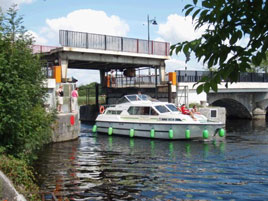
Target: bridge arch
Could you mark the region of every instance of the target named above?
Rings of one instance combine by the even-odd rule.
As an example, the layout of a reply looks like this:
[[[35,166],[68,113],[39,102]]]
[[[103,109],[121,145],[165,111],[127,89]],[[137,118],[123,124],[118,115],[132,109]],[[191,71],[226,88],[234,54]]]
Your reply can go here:
[[[236,100],[229,98],[225,98],[217,100],[210,104],[213,106],[225,107],[226,109],[226,114],[227,118],[235,118],[248,119],[252,119],[252,115],[250,111],[249,111],[247,107],[240,102]]]
[[[226,109],[227,118],[231,118],[233,117],[247,119],[252,119],[253,117],[253,111],[256,107],[256,105],[254,99],[254,95],[255,94],[246,92],[226,93],[221,93],[217,92],[219,93],[209,93],[207,97],[208,103],[211,105],[225,107]]]

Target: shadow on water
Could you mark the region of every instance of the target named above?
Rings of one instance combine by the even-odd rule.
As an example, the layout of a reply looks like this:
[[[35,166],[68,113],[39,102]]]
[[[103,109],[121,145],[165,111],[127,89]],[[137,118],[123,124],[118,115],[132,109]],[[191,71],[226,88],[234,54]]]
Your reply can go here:
[[[53,192],[60,198],[66,197],[70,200],[173,200],[177,199],[200,200],[228,200],[233,199],[238,200],[257,199],[262,200],[268,196],[265,190],[268,183],[268,161],[267,157],[268,151],[267,124],[258,123],[236,122],[227,123],[228,138],[223,142],[172,141],[168,141],[110,136],[90,133],[92,126],[83,124],[80,138],[75,141],[53,144],[45,148],[36,164],[36,169],[40,174],[39,184],[43,190]]]

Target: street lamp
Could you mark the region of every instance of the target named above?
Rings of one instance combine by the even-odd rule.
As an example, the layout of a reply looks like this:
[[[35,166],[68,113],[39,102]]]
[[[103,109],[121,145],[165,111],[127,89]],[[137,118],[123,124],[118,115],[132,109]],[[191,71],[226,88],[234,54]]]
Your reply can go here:
[[[150,15],[147,15],[147,19],[148,31],[148,54],[150,54],[150,24],[154,25],[158,25],[157,24],[155,17],[154,19],[150,19],[149,16]],[[155,66],[155,98],[157,98],[157,69]],[[151,74],[151,67],[149,67],[149,74]],[[150,77],[150,83],[151,81],[151,75]]]
[[[149,15],[147,15],[147,19],[148,29],[148,54],[150,54],[150,47],[149,49],[150,45],[150,24],[154,25],[158,25],[157,24],[155,17],[154,19],[150,19],[149,16]]]

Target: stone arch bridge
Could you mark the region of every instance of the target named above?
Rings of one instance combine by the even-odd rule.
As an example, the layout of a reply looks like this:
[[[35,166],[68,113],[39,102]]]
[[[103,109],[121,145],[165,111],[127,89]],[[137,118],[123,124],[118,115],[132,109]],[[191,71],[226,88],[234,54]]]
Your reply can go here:
[[[207,71],[187,71],[179,70],[181,71],[176,71],[179,84],[179,86],[188,88],[188,102],[190,103],[202,101],[206,101],[209,105],[225,107],[227,113],[227,117],[231,118],[232,117],[241,118],[256,119],[263,118],[267,117],[268,111],[268,74],[264,73],[240,73],[239,78],[237,83],[229,84],[227,89],[225,86],[226,83],[223,81],[218,87],[218,92],[210,91],[207,95],[206,93],[196,94],[196,89],[198,85],[194,85],[204,76],[211,76],[211,72]]]
[[[265,118],[268,108],[268,83],[259,83],[245,82],[243,83],[238,83],[232,84],[229,88],[219,87],[218,93],[210,92],[207,96],[207,101],[210,105],[214,106],[218,106],[225,107],[227,112],[227,116],[230,118],[235,117],[241,118],[254,119]]]
[[[267,82],[267,87],[264,92],[258,91],[259,92],[255,91],[250,92],[246,89],[238,91],[231,91],[227,89],[225,90],[221,90],[220,89],[218,93],[209,93],[207,96],[207,101],[210,105],[215,106],[226,107],[227,117],[230,118],[234,117],[239,118],[254,119],[265,118],[268,108],[268,92],[266,92],[268,88],[268,84]]]

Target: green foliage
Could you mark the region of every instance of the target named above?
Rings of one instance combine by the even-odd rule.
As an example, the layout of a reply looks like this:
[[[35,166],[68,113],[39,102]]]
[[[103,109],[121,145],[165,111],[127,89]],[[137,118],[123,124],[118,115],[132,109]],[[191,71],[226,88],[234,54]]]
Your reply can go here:
[[[0,146],[4,146],[8,154],[11,154],[17,157],[23,158],[29,161],[34,160],[36,151],[40,149],[48,140],[51,134],[50,126],[53,120],[52,115],[45,112],[43,105],[46,91],[42,86],[45,78],[42,72],[41,65],[38,57],[32,54],[31,46],[32,42],[31,37],[25,35],[25,31],[23,26],[21,26],[22,18],[17,16],[17,11],[13,5],[3,17],[0,23],[1,27],[0,32],[0,114]]]
[[[92,105],[96,104],[96,100],[95,96],[93,97],[88,97],[88,100],[86,96],[79,96],[78,99],[78,103],[79,107],[81,105],[88,105],[86,104]],[[99,96],[99,104],[105,104],[106,102],[106,96]]]
[[[215,1],[209,0],[201,0],[201,8],[199,5],[197,0],[193,0],[193,4],[187,4],[184,8],[185,16],[192,14],[192,18],[195,23],[195,29],[202,27],[204,25],[208,27],[203,35],[199,38],[192,41],[186,41],[172,45],[171,48],[171,55],[175,50],[176,54],[182,51],[186,55],[193,52],[198,60],[198,61],[202,60],[204,64],[206,63],[209,69],[215,66],[219,66],[218,70],[213,72],[212,78],[205,78],[200,81],[201,85],[198,89],[198,93],[203,91],[207,92],[211,89],[217,92],[217,84],[223,79],[228,80],[232,83],[237,81],[239,72],[246,72],[252,68],[251,62],[256,66],[260,65],[262,61],[266,59],[266,53],[268,46],[268,25],[267,21],[268,17],[268,1],[264,0],[235,0],[237,1],[219,0]],[[245,36],[249,39],[245,46],[240,46],[236,43]]]
[[[95,88],[96,82],[92,82],[92,83],[85,85],[83,85],[79,86],[79,96],[86,96],[88,92],[89,94],[89,96],[95,96]]]
[[[203,107],[198,103],[190,103],[189,106],[189,108],[193,108],[194,104],[197,108]]]
[[[38,193],[39,192],[39,188],[36,184],[35,182],[35,178],[33,173],[33,169],[27,165],[27,163],[23,160],[17,159],[11,156],[7,156],[2,154],[0,156],[0,169],[4,172],[7,177],[11,179],[13,184],[14,184],[16,189],[22,194],[24,195],[27,200],[31,201],[35,201],[40,200],[40,197]]]
[[[268,50],[266,53],[266,59],[262,60],[261,64],[258,66],[253,65],[255,64],[251,64],[252,68],[247,70],[249,71],[247,72],[261,73],[263,72],[268,73]]]
[[[92,83],[85,85],[83,85],[79,86],[79,96],[86,96],[87,94],[92,97],[95,97],[96,91],[96,84],[97,84],[96,82],[92,82]],[[99,87],[99,94],[103,94],[104,92],[100,84],[98,85]]]

